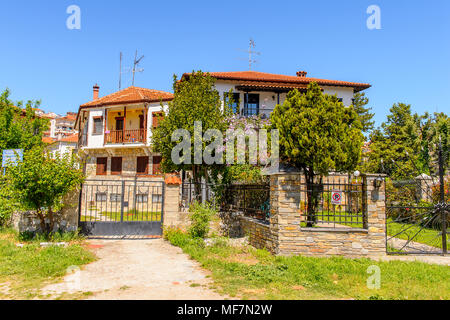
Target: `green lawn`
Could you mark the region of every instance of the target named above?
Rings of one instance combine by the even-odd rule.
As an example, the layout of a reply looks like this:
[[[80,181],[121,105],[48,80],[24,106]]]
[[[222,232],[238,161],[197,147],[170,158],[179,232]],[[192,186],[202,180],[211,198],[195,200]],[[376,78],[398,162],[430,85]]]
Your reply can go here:
[[[217,240],[214,245],[206,247],[199,241],[192,240],[180,232],[171,231],[165,235],[174,244],[179,246],[194,259],[200,262],[203,267],[211,271],[211,275],[214,282],[213,287],[221,293],[243,299],[425,299],[450,299],[450,267],[416,262],[404,262],[400,261],[378,262],[367,259],[348,259],[340,257],[328,258],[321,258],[298,256],[289,257],[273,256],[264,250],[259,250],[249,247],[236,247],[228,246],[224,240]],[[381,270],[381,287],[377,289],[368,289],[367,282],[369,276],[367,272],[368,266],[377,265]]]
[[[72,241],[68,247],[57,247],[55,246],[42,248],[39,244],[40,240],[28,241],[30,242],[19,241],[19,236],[15,232],[8,229],[0,229],[0,299],[22,299],[43,298],[40,294],[39,290],[46,285],[61,280],[66,273],[67,268],[71,266],[81,266],[95,260],[95,256],[82,246],[82,240]],[[24,247],[20,248],[15,245],[20,242],[25,243]]]
[[[148,211],[150,212],[142,211],[130,210],[124,212],[124,221],[161,221],[161,212],[154,212]],[[107,221],[114,221],[119,222],[121,219],[121,212],[109,211],[104,211],[97,214],[95,217],[95,213],[89,213],[89,216],[82,216],[81,219],[82,222]]]

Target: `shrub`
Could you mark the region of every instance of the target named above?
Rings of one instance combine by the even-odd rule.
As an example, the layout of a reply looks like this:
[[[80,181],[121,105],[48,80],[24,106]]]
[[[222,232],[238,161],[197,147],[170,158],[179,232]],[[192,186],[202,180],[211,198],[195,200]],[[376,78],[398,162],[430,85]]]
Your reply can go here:
[[[210,204],[206,203],[202,204],[195,201],[189,208],[191,224],[188,230],[190,237],[195,238],[204,238],[208,235],[210,228],[210,223],[213,216],[216,215],[216,211]]]
[[[169,227],[164,230],[164,238],[169,241],[172,245],[176,246],[181,247],[185,246],[189,241],[189,235],[181,230],[180,228]]]

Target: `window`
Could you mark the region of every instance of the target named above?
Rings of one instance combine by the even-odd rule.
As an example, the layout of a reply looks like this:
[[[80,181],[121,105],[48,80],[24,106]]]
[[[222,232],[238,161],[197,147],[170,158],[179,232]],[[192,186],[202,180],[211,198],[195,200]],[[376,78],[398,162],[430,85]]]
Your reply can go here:
[[[113,193],[114,194],[110,194],[110,201],[113,202],[120,202],[121,200],[121,194]]]
[[[153,170],[152,170],[154,175],[158,175],[162,173],[161,170],[161,165],[162,157],[160,156],[153,156]]]
[[[154,128],[158,127],[160,122],[161,122],[164,117],[164,116],[163,112],[153,112],[152,115],[152,124],[153,128]]]
[[[138,174],[147,175],[148,173],[149,161],[149,157],[145,157],[137,157],[137,168],[136,173]]]
[[[240,112],[240,94],[238,93],[231,93],[232,102],[231,100],[231,102],[232,112],[235,113],[235,114]],[[229,104],[229,99],[230,93],[228,92],[224,92],[224,100],[225,106],[228,102]]]
[[[152,202],[155,203],[162,203],[162,194],[153,194],[152,197]]]
[[[343,102],[343,98],[338,98],[338,101],[342,103]]]
[[[96,201],[99,202],[106,202],[107,200],[107,194],[105,193],[96,193]]]
[[[108,158],[97,158],[97,163],[96,174],[99,175],[106,175],[107,173],[107,162]]]
[[[93,134],[95,135],[99,135],[103,133],[103,118],[101,117],[94,117],[93,120],[94,124],[93,129]]]
[[[258,115],[259,113],[259,94],[244,94],[244,116],[251,116]]]
[[[136,197],[136,202],[139,203],[147,203],[148,201],[148,194],[137,194]]]
[[[111,160],[111,175],[121,175],[122,173],[122,157],[113,157]]]

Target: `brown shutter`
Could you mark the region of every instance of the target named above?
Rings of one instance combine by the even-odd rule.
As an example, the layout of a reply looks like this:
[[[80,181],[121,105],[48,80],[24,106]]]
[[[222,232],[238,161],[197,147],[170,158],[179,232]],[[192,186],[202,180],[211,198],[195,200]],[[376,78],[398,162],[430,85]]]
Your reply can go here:
[[[114,175],[121,175],[122,173],[122,157],[113,157],[111,160],[111,174]]]
[[[161,165],[162,157],[160,156],[153,156],[153,173],[154,175],[158,175],[162,173],[161,170]]]
[[[145,156],[143,157],[137,157],[137,174],[142,174],[147,175],[148,173],[149,159],[150,158]]]
[[[96,174],[99,175],[106,175],[107,173],[107,159],[109,158],[97,158],[97,163]]]
[[[158,127],[160,122],[162,121],[163,117],[164,117],[162,112],[153,112],[152,115],[152,122],[153,128],[154,128]]]

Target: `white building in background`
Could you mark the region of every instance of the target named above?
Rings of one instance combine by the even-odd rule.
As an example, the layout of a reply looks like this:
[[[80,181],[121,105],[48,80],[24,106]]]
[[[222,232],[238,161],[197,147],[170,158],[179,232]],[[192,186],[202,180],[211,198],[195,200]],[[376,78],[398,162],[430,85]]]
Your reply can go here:
[[[288,92],[294,89],[305,92],[308,84],[312,82],[317,82],[322,89],[324,93],[335,95],[342,101],[345,106],[351,105],[355,93],[371,87],[370,84],[307,77],[307,72],[299,71],[296,76],[266,73],[253,71],[245,71],[241,72],[211,72],[210,75],[216,79],[216,88],[223,100],[232,90],[234,104],[233,111],[242,116],[253,116],[258,115],[264,118],[268,118],[277,104],[282,104],[286,98]],[[187,73],[182,76],[182,81],[188,78],[191,74]]]
[[[58,154],[61,156],[67,155],[71,155],[72,153],[76,152],[77,148],[78,140],[78,134],[74,134],[70,136],[68,136],[59,140],[55,140],[51,138],[47,137],[42,140],[47,144],[46,149],[55,155]]]

